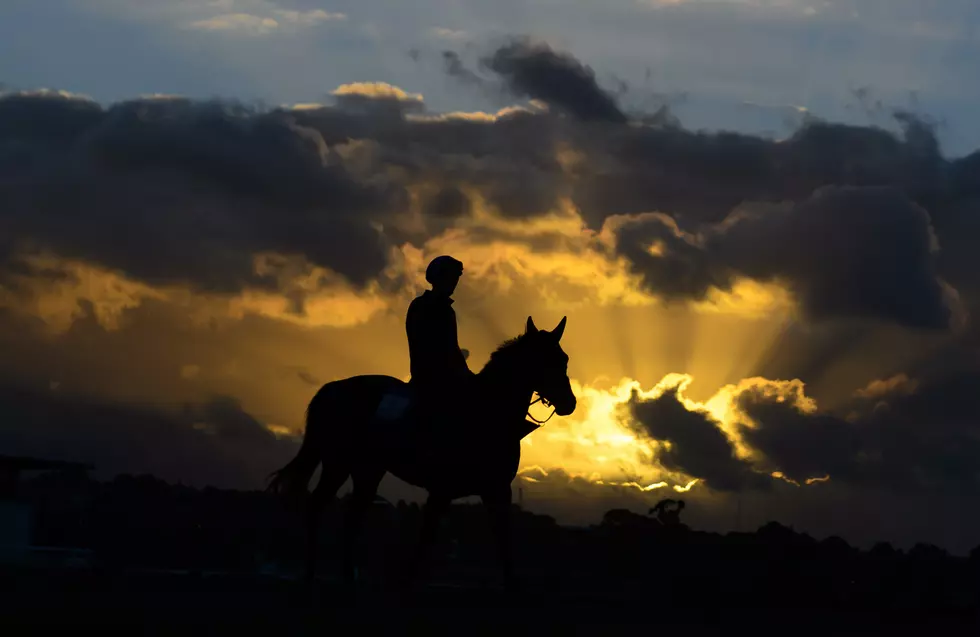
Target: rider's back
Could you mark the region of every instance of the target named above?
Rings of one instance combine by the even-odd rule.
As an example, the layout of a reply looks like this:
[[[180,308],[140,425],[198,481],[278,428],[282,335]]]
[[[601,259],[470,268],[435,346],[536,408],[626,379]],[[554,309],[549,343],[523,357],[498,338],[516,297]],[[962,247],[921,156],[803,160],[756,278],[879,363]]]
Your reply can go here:
[[[440,383],[468,370],[463,354],[459,348],[455,313],[452,307],[452,299],[434,294],[430,291],[426,291],[411,302],[407,313],[406,324],[410,358],[410,369],[413,385],[427,386]]]

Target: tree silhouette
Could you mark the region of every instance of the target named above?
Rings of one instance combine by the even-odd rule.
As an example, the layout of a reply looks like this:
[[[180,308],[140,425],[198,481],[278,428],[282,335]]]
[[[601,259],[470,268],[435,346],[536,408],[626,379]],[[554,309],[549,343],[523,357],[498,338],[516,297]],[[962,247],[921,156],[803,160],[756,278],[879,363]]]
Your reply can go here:
[[[649,515],[655,515],[658,521],[664,526],[669,528],[673,528],[681,526],[680,519],[680,514],[686,506],[684,500],[675,500],[670,498],[666,498],[661,500],[649,511]]]

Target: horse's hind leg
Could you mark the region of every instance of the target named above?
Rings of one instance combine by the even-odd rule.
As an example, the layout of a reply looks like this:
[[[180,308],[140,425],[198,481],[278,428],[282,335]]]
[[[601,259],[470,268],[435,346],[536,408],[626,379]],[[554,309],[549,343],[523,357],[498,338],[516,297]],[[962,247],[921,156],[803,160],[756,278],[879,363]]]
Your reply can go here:
[[[307,560],[304,580],[308,588],[312,589],[314,582],[318,557],[319,535],[319,523],[326,505],[332,501],[336,493],[346,480],[349,474],[346,468],[331,468],[324,462],[324,468],[319,481],[309,498],[306,523],[307,533]]]
[[[357,543],[365,515],[373,503],[376,496],[379,484],[385,473],[383,469],[370,468],[356,471],[352,474],[353,482],[353,490],[349,499],[344,528],[343,548],[344,554],[342,570],[342,576],[346,584],[352,585],[356,579],[356,569],[355,562]]]

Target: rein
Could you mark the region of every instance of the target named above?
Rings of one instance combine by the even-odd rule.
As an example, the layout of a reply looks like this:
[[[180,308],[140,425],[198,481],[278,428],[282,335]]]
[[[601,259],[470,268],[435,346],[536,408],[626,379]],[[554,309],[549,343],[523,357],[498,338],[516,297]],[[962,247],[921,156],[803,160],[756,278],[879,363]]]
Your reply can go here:
[[[539,397],[531,402],[528,407],[528,411],[526,415],[529,419],[538,425],[543,425],[551,419],[556,414],[556,408],[546,399],[542,396],[539,395]],[[539,420],[530,414],[530,407],[539,402],[540,402],[547,407],[552,407],[552,412],[545,420]]]

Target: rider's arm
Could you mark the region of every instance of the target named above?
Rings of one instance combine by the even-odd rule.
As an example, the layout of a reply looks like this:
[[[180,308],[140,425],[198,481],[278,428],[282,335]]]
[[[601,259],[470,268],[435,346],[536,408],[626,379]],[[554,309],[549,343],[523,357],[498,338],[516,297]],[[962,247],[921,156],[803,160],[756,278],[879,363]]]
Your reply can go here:
[[[448,356],[450,357],[450,363],[453,367],[469,371],[466,359],[458,343],[458,331],[455,311],[450,308],[448,313],[448,324],[446,330],[448,336],[447,341],[449,348]]]

